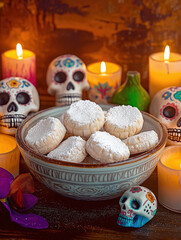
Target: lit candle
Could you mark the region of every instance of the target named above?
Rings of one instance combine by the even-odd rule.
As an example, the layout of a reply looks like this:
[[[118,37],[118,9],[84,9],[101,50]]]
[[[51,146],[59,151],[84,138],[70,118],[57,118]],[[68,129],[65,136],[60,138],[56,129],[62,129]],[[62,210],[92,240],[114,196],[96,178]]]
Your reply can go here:
[[[36,58],[35,54],[31,51],[24,49],[22,49],[21,44],[18,43],[16,47],[16,49],[10,50],[7,51],[2,54],[2,70],[3,78],[14,77],[21,77],[26,79],[36,86]]]
[[[181,54],[175,53],[170,53],[170,51],[169,46],[166,46],[165,50],[166,51],[162,52],[155,53],[149,56],[149,91],[151,98],[159,91],[164,88],[174,86],[181,86]]]
[[[169,146],[171,147],[166,147],[162,156],[158,164],[158,198],[160,203],[167,208],[173,211],[180,212],[181,212],[181,148],[178,146]]]
[[[100,104],[104,104],[108,103],[111,99],[112,96],[115,91],[119,86],[121,82],[121,78],[122,70],[120,65],[114,63],[108,62],[97,62],[91,64],[87,66],[87,79],[90,86],[90,89],[88,95],[89,99],[95,102]]]
[[[15,178],[19,173],[19,161],[20,153],[18,148],[16,142],[15,138],[11,136],[3,134],[0,134],[0,167],[1,167],[7,170],[11,173],[12,173]]]

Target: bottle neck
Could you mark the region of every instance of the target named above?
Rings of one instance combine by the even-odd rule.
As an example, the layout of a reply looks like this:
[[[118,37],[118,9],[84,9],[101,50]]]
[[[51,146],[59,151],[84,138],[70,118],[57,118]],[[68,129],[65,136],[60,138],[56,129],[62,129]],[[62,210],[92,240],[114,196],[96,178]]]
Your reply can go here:
[[[128,72],[127,74],[127,78],[126,83],[130,85],[140,85],[140,74],[137,72]]]

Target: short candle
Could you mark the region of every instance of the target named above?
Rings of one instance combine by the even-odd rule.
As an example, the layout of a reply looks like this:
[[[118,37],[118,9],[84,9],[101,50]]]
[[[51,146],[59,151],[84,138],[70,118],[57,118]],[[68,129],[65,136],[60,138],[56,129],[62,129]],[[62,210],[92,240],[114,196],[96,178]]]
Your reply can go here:
[[[112,96],[115,91],[119,86],[121,83],[121,79],[122,69],[120,65],[114,63],[108,62],[97,62],[91,64],[87,66],[87,79],[90,86],[90,89],[88,94],[89,99],[95,102],[100,104],[104,104],[108,103],[111,99]]]
[[[1,167],[7,170],[11,173],[12,173],[15,178],[19,173],[19,159],[20,153],[16,143],[16,141],[14,137],[4,134],[0,134],[0,167]]]
[[[21,77],[26,79],[36,86],[36,57],[34,52],[24,49],[23,50],[20,44],[17,44],[16,49],[9,50],[3,53],[2,56],[2,69],[3,79],[10,77]]]
[[[164,52],[161,52],[155,53],[149,56],[149,93],[151,98],[159,91],[164,88],[174,86],[181,86],[181,54],[175,53],[171,53],[167,45]]]
[[[158,198],[160,203],[167,208],[173,211],[177,212],[181,212],[181,150],[180,146],[170,146],[165,148],[164,152],[158,164]]]

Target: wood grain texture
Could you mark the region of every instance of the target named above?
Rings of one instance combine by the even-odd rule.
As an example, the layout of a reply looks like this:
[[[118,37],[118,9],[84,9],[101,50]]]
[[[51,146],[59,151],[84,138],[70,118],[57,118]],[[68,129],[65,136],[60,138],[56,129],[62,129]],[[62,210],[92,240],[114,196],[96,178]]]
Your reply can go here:
[[[157,212],[154,218],[144,226],[138,229],[119,227],[116,223],[119,212],[119,198],[113,199],[114,200],[92,202],[78,201],[63,197],[46,188],[46,187],[35,180],[35,187],[36,191],[35,194],[39,199],[39,201],[31,211],[44,217],[49,221],[49,228],[45,230],[34,230],[22,228],[14,224],[6,225],[2,225],[2,220],[1,218],[0,231],[0,238],[3,239],[74,239],[76,240],[81,239],[127,239],[133,240],[140,239],[180,239],[181,233],[181,215],[170,211],[164,208],[159,203]],[[157,174],[155,170],[150,178],[142,184],[142,185],[147,187],[155,193],[156,197],[158,197],[157,188]],[[29,171],[21,159],[21,172],[27,172]]]
[[[30,49],[36,53],[37,57],[37,68],[38,90],[41,95],[47,95],[46,76],[47,68],[51,60],[60,55],[67,53],[75,54],[81,58],[87,64],[97,61],[104,60],[111,61],[120,64],[123,68],[123,75],[122,82],[125,81],[126,74],[128,70],[138,70],[141,74],[143,86],[148,90],[148,57],[151,53],[163,50],[166,43],[170,45],[172,51],[181,52],[181,47],[180,43],[181,37],[181,30],[180,26],[181,20],[181,1],[179,0],[112,0],[100,0],[96,1],[88,0],[81,0],[77,1],[69,0],[4,0],[0,0],[0,52],[14,48],[17,42],[21,42],[24,48]],[[55,98],[51,98],[53,104]]]

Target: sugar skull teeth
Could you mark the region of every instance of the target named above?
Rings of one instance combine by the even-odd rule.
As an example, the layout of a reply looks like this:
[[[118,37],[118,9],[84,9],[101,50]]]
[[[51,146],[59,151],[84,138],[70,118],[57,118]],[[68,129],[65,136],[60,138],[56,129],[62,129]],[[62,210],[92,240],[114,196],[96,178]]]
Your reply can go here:
[[[26,117],[25,115],[21,114],[16,114],[12,115],[5,115],[0,117],[0,127],[11,128],[17,128],[20,124]]]
[[[39,110],[39,96],[37,91],[33,84],[32,84],[27,80],[22,78],[16,77],[12,77],[10,78],[4,79],[0,81],[0,131],[7,134],[15,134],[17,128],[20,124],[27,116],[30,112],[35,112]]]
[[[86,74],[86,69],[85,65],[81,59],[74,55],[62,55],[53,60],[48,67],[47,76],[48,91],[51,95],[55,95],[56,97],[56,105],[58,106],[69,105],[74,102],[81,100],[82,96],[82,92],[83,90],[87,90],[89,89],[89,85],[87,81]]]
[[[144,187],[140,186],[134,186],[126,191],[121,197],[119,202],[121,210],[117,220],[117,224],[124,227],[133,227],[137,228],[141,227],[153,218],[156,212],[157,208],[157,202],[156,198],[152,192],[148,189]]]
[[[70,94],[61,94],[56,96],[56,102],[61,105],[71,105],[71,103],[81,100],[81,95],[79,94],[74,93]]]
[[[172,141],[179,142],[181,142],[181,129],[179,129],[169,128],[168,131],[168,139]]]
[[[170,145],[180,145],[181,143],[181,87],[170,87],[161,90],[154,96],[151,102],[149,112],[156,117],[167,127],[168,131],[168,140],[167,144]]]

